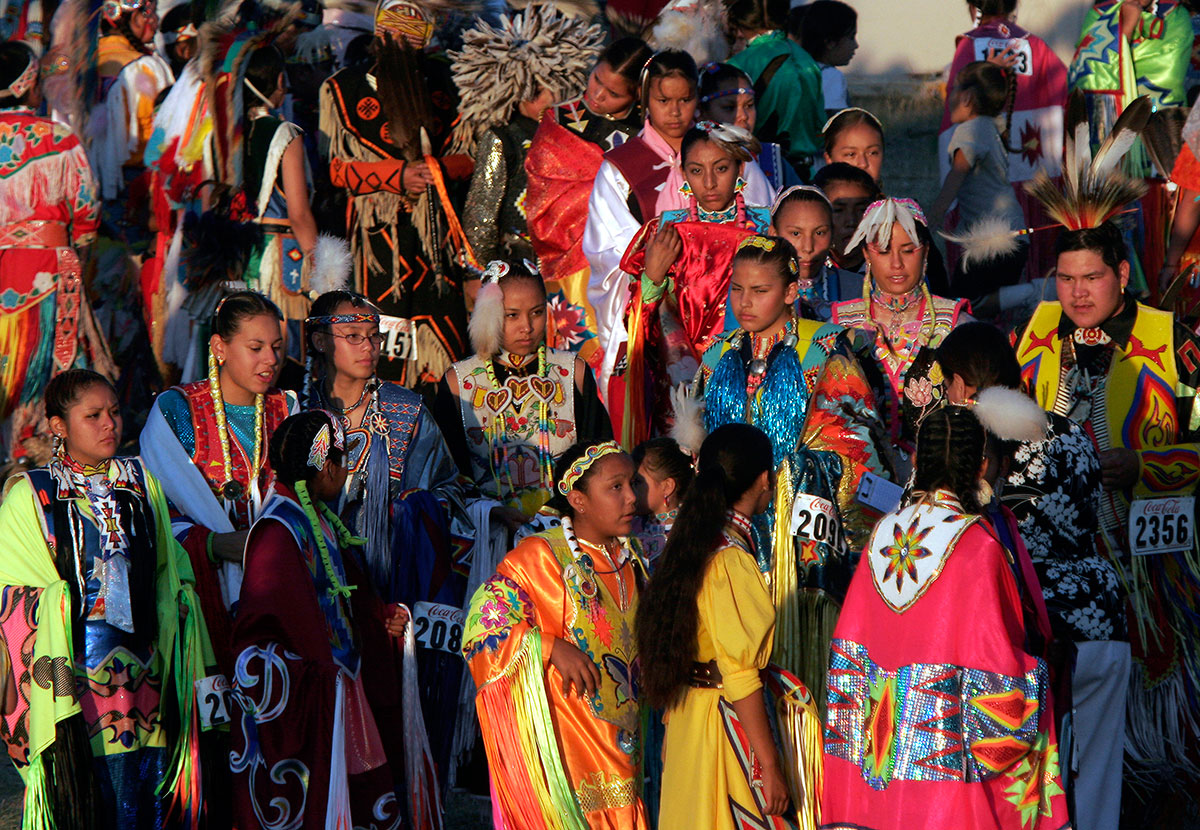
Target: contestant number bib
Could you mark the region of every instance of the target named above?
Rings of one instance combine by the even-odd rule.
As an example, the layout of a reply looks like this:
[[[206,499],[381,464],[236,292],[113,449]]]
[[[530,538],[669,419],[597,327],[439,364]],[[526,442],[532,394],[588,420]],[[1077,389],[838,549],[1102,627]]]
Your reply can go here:
[[[1195,497],[1169,497],[1133,501],[1130,509],[1128,531],[1132,555],[1146,555],[1187,551],[1193,548],[1195,541],[1194,517]]]
[[[792,534],[801,540],[821,542],[835,547],[839,546],[840,525],[833,505],[829,500],[806,494],[797,494],[793,503],[792,516]]]
[[[419,646],[452,654],[459,654],[461,649],[462,635],[466,614],[464,610],[449,605],[427,602],[416,602],[413,607],[413,620],[415,640]]]
[[[381,348],[381,355],[384,359],[397,360],[411,360],[416,361],[418,357],[414,322],[410,319],[384,315],[380,319],[380,332],[384,335],[385,340]]]
[[[1016,38],[1011,39],[997,38],[974,38],[975,61],[985,61],[989,52],[997,54],[1003,53],[1006,49],[1011,49],[1016,59],[1011,68],[1020,76],[1032,76],[1032,50],[1028,40]]]
[[[226,723],[231,720],[231,685],[224,673],[205,677],[195,682],[197,702],[202,728],[206,729]]]

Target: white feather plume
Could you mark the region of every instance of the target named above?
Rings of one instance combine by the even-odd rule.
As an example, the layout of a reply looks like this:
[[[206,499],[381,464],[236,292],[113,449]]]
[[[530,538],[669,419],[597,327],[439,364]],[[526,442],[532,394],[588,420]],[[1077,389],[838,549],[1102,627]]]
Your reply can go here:
[[[350,249],[346,241],[339,237],[327,234],[320,234],[313,255],[313,261],[309,284],[309,289],[318,296],[331,291],[349,288],[352,262]]]
[[[944,239],[962,246],[964,270],[975,264],[1015,253],[1019,246],[1019,237],[1023,231],[1011,229],[1008,218],[998,216],[981,219],[960,235],[940,232]]]
[[[650,35],[650,45],[657,50],[673,48],[688,52],[694,57],[699,66],[711,62],[723,62],[729,56],[729,44],[724,34],[725,26],[723,5],[713,0],[674,0],[661,11]]]
[[[1002,440],[1028,442],[1037,442],[1045,439],[1048,428],[1048,415],[1038,404],[1020,391],[994,385],[979,392],[972,410],[986,430]]]
[[[471,344],[476,354],[483,359],[489,359],[499,353],[501,349],[504,323],[504,301],[503,290],[500,285],[494,282],[483,284],[478,293],[468,326],[468,330]]]
[[[916,242],[918,238],[916,227],[917,220],[927,226],[924,216],[914,212],[915,202],[909,199],[886,198],[874,203],[868,208],[854,234],[845,249],[846,253],[853,250],[864,242],[873,243],[885,249],[889,246],[894,225],[898,222],[911,240]]]
[[[675,415],[675,421],[670,434],[683,450],[695,456],[707,435],[704,423],[705,404],[702,398],[693,397],[689,392],[686,384],[681,383],[670,391],[670,397]]]

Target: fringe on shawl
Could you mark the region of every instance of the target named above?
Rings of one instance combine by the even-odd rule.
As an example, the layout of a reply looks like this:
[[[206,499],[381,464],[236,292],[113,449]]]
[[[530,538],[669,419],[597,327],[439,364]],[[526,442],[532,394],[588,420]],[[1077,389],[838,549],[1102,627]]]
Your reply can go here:
[[[821,824],[820,805],[823,787],[823,719],[813,702],[813,696],[798,678],[775,666],[769,666],[767,673],[767,687],[774,699],[774,709],[790,792],[800,830],[816,830]]]
[[[442,808],[440,800],[440,789],[422,714],[418,685],[417,648],[411,623],[406,627],[402,663],[402,702],[404,714],[405,774],[412,827],[416,830],[442,830]]]
[[[587,830],[588,826],[576,802],[559,754],[544,684],[540,632],[531,628],[525,635],[519,651],[500,676],[483,685],[476,696],[479,721],[489,761],[493,791],[502,815],[509,826],[535,830]]]

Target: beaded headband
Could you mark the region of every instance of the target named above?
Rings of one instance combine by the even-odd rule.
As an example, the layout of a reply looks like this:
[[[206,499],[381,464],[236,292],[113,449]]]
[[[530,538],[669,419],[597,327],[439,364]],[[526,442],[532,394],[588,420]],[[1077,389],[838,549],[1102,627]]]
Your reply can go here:
[[[380,315],[376,313],[351,313],[353,314],[330,315],[309,317],[304,320],[305,326],[332,325],[354,323],[370,323],[379,324],[381,319]]]
[[[757,248],[769,252],[773,251],[778,247],[779,241],[770,237],[759,235],[754,235],[744,238],[739,242],[735,253],[748,248]],[[798,274],[798,267],[795,255],[787,256],[788,268],[791,274]]]
[[[558,492],[564,496],[568,495],[574,488],[576,482],[600,459],[606,456],[623,452],[621,447],[616,441],[607,441],[588,447],[583,456],[582,456],[570,465],[557,486]]]
[[[740,87],[713,93],[709,95],[703,96],[699,99],[700,104],[706,104],[718,99],[731,96],[744,94],[755,95],[755,90],[752,88]]]
[[[867,110],[860,107],[849,107],[839,111],[827,120],[822,128],[821,133],[826,133],[830,127],[837,119],[846,114],[856,112],[862,113],[868,117],[872,125],[879,131],[881,135],[884,133],[882,122],[872,113]]]
[[[8,97],[19,98],[26,94],[34,85],[38,76],[39,63],[37,57],[31,55],[30,62],[23,72],[5,89],[0,91],[0,98]]]
[[[772,218],[782,205],[786,199],[794,193],[801,191],[814,193],[832,210],[832,204],[828,197],[820,188],[810,185],[793,185],[780,192],[777,196],[772,205],[770,211]]]
[[[144,7],[147,4],[142,0],[105,0],[101,8],[101,14],[104,19],[110,23],[114,24],[118,22],[124,14],[133,12]]]

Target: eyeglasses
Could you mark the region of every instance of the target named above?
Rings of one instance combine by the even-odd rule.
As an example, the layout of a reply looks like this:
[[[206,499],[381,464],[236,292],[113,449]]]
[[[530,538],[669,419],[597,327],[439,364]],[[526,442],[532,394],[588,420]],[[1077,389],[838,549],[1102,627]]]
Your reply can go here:
[[[377,333],[369,335],[365,335],[360,333],[340,334],[329,332],[331,336],[344,339],[350,346],[359,346],[369,340],[372,345],[379,347],[385,342],[386,338],[382,333]]]

